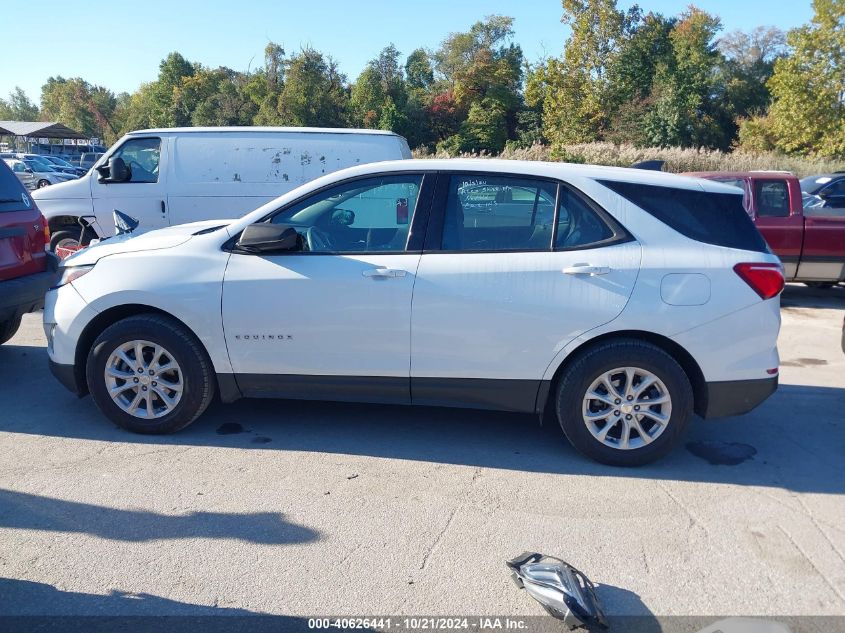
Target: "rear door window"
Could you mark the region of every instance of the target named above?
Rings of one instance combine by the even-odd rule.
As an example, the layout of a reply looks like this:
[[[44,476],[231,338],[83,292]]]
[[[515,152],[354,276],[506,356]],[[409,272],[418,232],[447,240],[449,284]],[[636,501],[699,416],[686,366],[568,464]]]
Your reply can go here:
[[[551,250],[557,184],[548,181],[491,174],[462,174],[449,176],[449,183],[444,220],[441,249],[446,251],[473,252]]]
[[[757,213],[758,217],[786,217],[790,216],[789,193],[788,186],[786,180],[759,180],[754,183],[755,197],[757,201]]]
[[[769,252],[768,246],[744,209],[742,193],[720,193],[635,183],[601,180],[599,182],[688,238],[717,246],[760,252]]]
[[[17,211],[28,209],[32,207],[32,202],[24,187],[19,180],[5,162],[0,161],[0,212]]]

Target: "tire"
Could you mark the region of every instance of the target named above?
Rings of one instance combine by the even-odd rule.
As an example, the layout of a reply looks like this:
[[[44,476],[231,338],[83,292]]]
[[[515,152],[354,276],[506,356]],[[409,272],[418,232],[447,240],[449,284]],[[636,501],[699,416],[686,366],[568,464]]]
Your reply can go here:
[[[668,454],[680,441],[690,421],[693,410],[693,393],[689,378],[676,360],[657,346],[634,339],[619,339],[602,343],[588,350],[578,357],[565,369],[558,382],[556,393],[556,411],[560,425],[572,445],[584,455],[607,465],[633,467],[650,463]],[[612,373],[617,369],[635,368],[629,383],[635,388],[641,386],[647,375],[658,379],[628,403],[625,371]],[[611,387],[622,389],[622,393],[612,393],[598,381],[609,372]],[[623,430],[627,424],[632,430],[627,432],[628,448],[623,448]],[[606,412],[608,419],[593,418],[593,422],[586,422],[585,415],[600,416]],[[642,404],[668,396],[668,403]],[[666,423],[659,423],[652,416],[667,418]],[[598,397],[587,399],[591,387]],[[635,412],[634,407],[639,411],[648,410],[652,415]],[[595,437],[594,433],[606,435],[604,440]],[[635,426],[644,431],[647,441]]]
[[[122,319],[104,330],[95,341],[87,357],[86,378],[90,392],[98,408],[111,420],[123,429],[142,434],[169,434],[185,428],[200,416],[210,404],[215,391],[215,381],[211,362],[197,338],[180,323],[170,317],[154,314],[143,314]],[[138,374],[136,341],[141,341],[142,373]],[[123,346],[128,346],[123,356],[132,363],[121,360],[115,353]],[[115,400],[109,393],[109,388],[123,388]],[[158,348],[163,351],[159,362],[154,364],[152,358]],[[181,390],[172,390],[166,385],[181,385]],[[155,373],[165,365],[176,368]],[[107,364],[112,374],[106,377]],[[136,403],[135,414],[130,411]]]
[[[7,321],[0,321],[0,345],[4,344],[12,338],[16,333],[20,326],[22,318],[20,315]]]
[[[816,281],[814,282],[804,282],[806,286],[816,289],[828,289],[832,288],[836,285],[836,282],[826,282]]]
[[[93,229],[86,229],[84,237],[82,235],[82,228],[79,226],[65,226],[51,234],[50,245],[51,252],[55,252],[57,246],[65,246],[78,245],[87,246],[93,238]]]
[[[45,179],[39,179],[36,186],[38,189],[46,187],[50,185],[49,181]]]

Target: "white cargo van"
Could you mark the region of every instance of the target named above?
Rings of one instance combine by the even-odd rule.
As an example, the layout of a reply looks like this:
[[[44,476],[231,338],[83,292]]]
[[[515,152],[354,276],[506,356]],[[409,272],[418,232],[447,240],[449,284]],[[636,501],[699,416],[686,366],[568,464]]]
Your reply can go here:
[[[46,188],[33,194],[51,229],[51,248],[74,245],[80,241],[80,218],[87,227],[82,241],[114,234],[112,212],[116,209],[138,219],[142,231],[199,220],[237,218],[300,185],[325,174],[347,167],[380,161],[411,158],[406,139],[391,132],[371,130],[318,128],[239,127],[143,129],[127,134],[106,152],[86,175],[76,180]]]

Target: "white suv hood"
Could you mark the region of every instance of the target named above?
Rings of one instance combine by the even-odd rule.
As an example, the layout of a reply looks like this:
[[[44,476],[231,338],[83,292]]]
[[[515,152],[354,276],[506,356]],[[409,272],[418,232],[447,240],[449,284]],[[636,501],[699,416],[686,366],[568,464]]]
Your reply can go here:
[[[106,238],[84,249],[64,260],[63,265],[68,267],[75,266],[92,265],[104,257],[117,254],[173,248],[190,240],[194,234],[205,229],[227,226],[234,220],[208,220],[199,222],[190,223],[146,232],[117,235]]]

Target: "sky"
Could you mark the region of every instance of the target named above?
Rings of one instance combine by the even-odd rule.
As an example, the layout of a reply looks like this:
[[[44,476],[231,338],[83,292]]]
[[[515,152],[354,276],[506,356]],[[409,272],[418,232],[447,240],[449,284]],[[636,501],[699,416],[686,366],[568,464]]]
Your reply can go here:
[[[561,54],[568,31],[560,22],[562,10],[560,0],[151,0],[97,3],[44,0],[37,5],[39,14],[49,16],[50,27],[39,27],[30,3],[0,0],[2,23],[17,27],[4,29],[3,48],[5,53],[0,70],[0,98],[5,98],[18,85],[37,104],[41,87],[50,76],[79,77],[118,92],[133,92],[142,83],[156,79],[160,60],[172,51],[179,51],[189,60],[210,67],[225,66],[242,72],[262,65],[264,48],[269,40],[281,44],[290,54],[306,44],[334,57],[351,81],[386,44],[393,43],[405,56],[417,47],[434,48],[451,32],[464,31],[489,13],[513,16],[516,42],[520,44],[528,61]],[[808,22],[812,16],[811,0],[696,0],[696,6],[721,17],[725,32],[768,24],[786,30]],[[639,0],[642,10],[677,16],[691,0]],[[618,7],[627,8],[634,2],[619,0]]]

